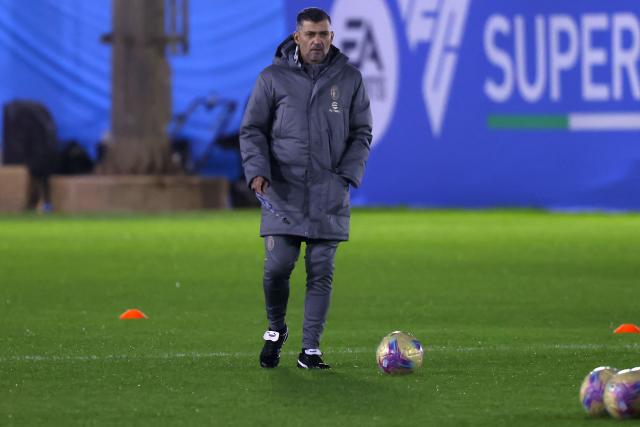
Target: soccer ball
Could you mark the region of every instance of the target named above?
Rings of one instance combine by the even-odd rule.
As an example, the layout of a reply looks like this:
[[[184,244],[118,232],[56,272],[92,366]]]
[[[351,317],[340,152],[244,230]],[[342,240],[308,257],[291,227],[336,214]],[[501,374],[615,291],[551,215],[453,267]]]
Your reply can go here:
[[[395,331],[384,337],[378,347],[376,353],[378,365],[382,372],[389,374],[408,374],[421,367],[423,363],[423,356],[424,352],[421,343],[414,337],[407,333],[399,331]]]
[[[605,407],[603,399],[606,384],[618,371],[617,369],[609,367],[598,367],[588,374],[583,381],[580,390],[580,401],[587,413],[591,416],[600,416],[605,414]]]
[[[640,416],[640,367],[623,370],[619,372],[609,380],[605,387],[604,400],[607,412],[614,417],[620,419],[636,417]]]

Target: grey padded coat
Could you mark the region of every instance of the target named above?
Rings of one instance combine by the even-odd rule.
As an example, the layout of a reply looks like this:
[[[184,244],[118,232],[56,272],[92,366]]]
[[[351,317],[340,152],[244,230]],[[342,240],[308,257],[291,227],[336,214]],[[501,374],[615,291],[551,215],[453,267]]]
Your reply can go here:
[[[357,188],[362,180],[372,137],[372,120],[369,101],[361,74],[335,46],[331,46],[328,65],[322,70],[315,81],[304,70],[298,60],[295,42],[291,36],[278,46],[273,63],[260,73],[247,106],[240,130],[240,145],[244,171],[248,185],[257,176],[264,176],[270,184],[265,194],[275,211],[289,220],[289,225],[263,207],[260,235],[295,235],[313,239],[348,240],[350,215],[349,184]]]

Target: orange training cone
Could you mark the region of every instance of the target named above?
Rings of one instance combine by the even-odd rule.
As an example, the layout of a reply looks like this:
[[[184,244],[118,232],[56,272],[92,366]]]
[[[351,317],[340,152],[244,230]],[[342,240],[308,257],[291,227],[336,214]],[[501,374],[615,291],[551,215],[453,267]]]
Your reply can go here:
[[[634,324],[621,324],[619,327],[614,330],[614,334],[631,333],[633,333],[640,334],[640,327]]]
[[[119,319],[123,320],[138,319],[147,319],[148,317],[141,311],[137,309],[129,309],[119,316]]]

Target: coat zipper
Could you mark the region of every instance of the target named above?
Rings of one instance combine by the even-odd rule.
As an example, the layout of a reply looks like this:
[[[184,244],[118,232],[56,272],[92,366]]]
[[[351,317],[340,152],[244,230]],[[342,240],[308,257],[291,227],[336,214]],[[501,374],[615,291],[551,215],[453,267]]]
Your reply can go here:
[[[305,200],[304,204],[305,214],[305,218],[309,218],[310,206],[310,196],[309,185],[310,187],[309,175],[311,167],[311,137],[312,139],[311,130],[310,116],[311,102],[312,96],[315,86],[313,80],[306,76],[311,83],[311,89],[309,93],[307,104],[307,109],[306,113],[307,117],[308,134],[308,138],[307,167],[305,173]],[[307,228],[304,231],[305,236],[309,238],[309,229]],[[309,222],[306,220],[307,227],[308,227]],[[302,69],[301,72],[306,74]]]
[[[327,138],[328,143],[329,157],[329,169],[334,172],[333,159],[331,142],[331,133],[329,129],[327,131],[328,140]]]

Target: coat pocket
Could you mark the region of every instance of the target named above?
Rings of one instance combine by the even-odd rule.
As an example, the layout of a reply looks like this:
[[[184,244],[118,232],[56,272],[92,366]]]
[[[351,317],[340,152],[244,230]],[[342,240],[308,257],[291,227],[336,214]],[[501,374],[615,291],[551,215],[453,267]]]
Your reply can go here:
[[[331,131],[327,129],[327,137],[328,157],[329,155],[328,163],[328,167],[333,170],[334,166],[334,157],[332,148],[332,144]]]
[[[329,188],[327,193],[328,197],[327,209],[327,213],[336,215],[347,216],[349,215],[350,200],[348,183],[336,173],[329,173]]]
[[[286,118],[286,113],[287,107],[279,108],[279,112],[276,125],[277,132],[276,135],[282,137],[284,134],[284,130]]]

